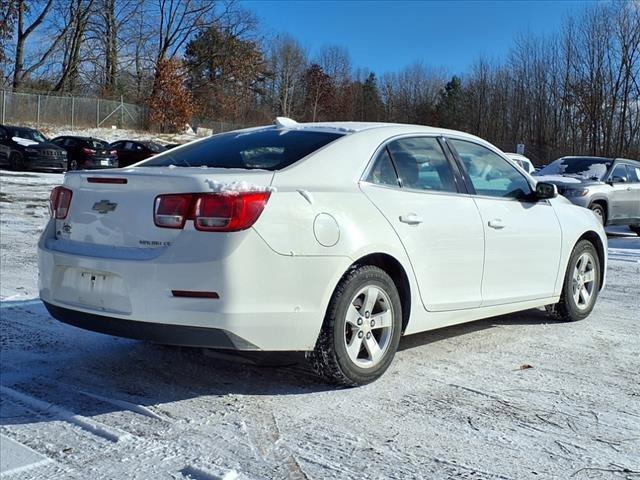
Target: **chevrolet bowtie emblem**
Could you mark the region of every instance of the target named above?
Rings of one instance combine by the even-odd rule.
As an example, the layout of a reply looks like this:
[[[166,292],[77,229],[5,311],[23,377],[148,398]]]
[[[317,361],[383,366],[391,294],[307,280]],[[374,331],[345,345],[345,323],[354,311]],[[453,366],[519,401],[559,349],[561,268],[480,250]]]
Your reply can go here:
[[[96,202],[93,206],[92,209],[100,213],[101,214],[105,214],[107,213],[115,210],[117,206],[117,203],[110,202],[107,200],[102,200],[100,202]]]

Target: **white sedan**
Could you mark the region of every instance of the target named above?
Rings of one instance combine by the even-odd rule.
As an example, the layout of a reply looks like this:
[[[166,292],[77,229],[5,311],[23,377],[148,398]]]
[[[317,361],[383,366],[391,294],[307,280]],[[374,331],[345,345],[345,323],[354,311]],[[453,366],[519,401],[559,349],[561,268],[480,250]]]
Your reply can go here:
[[[39,242],[40,296],[53,317],[72,325],[108,334],[175,345],[269,351],[305,351],[313,367],[330,382],[355,386],[375,380],[390,366],[402,335],[542,306],[560,320],[580,320],[589,315],[604,284],[607,242],[603,227],[592,213],[558,196],[554,185],[535,182],[508,161],[500,150],[481,139],[465,133],[420,126],[364,123],[299,124],[289,119],[278,119],[275,125],[221,134],[176,148],[130,167],[116,170],[69,172],[51,195],[52,217]]]

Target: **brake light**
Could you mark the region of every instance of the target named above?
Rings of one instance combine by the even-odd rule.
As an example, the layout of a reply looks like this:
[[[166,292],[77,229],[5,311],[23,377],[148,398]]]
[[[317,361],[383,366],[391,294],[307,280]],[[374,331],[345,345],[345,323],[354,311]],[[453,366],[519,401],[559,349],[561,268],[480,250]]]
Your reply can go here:
[[[91,149],[87,148],[84,148],[82,149],[85,154],[92,155],[96,153],[96,150]]]
[[[58,186],[53,189],[50,195],[50,215],[56,219],[64,219],[67,217],[73,193],[72,191],[64,187]]]
[[[244,230],[252,226],[261,214],[271,192],[242,192],[235,194],[208,194],[196,196],[193,213],[194,226],[198,231],[221,231],[230,232]]]
[[[112,156],[117,156],[117,152],[118,154],[117,150],[111,150],[110,153]]]
[[[154,221],[156,226],[166,228],[182,229],[190,215],[193,198],[193,194],[169,194],[156,197],[154,209]]]
[[[183,229],[187,220],[193,220],[195,228],[200,231],[234,232],[250,228],[260,216],[270,196],[270,192],[239,192],[241,193],[189,194],[167,194],[156,197],[154,207],[154,222],[157,227]]]

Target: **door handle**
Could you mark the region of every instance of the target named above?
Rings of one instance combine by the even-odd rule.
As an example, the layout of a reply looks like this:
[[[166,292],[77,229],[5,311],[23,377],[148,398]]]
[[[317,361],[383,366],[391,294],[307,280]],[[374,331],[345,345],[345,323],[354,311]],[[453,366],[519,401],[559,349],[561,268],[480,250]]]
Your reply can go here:
[[[423,222],[423,219],[416,214],[414,213],[408,213],[410,214],[402,215],[398,218],[401,222],[406,223],[410,225],[414,225],[419,224]]]
[[[497,218],[497,219],[490,220],[488,223],[488,226],[495,229],[501,229],[505,228],[505,224],[503,223],[502,219]]]

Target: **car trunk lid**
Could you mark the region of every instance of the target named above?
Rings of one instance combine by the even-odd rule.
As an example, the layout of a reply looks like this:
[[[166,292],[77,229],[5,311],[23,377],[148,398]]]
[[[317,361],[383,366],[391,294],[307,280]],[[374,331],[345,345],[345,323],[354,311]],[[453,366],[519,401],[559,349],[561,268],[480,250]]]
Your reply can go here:
[[[221,185],[253,185],[268,188],[273,180],[273,172],[223,169],[213,169],[172,167],[135,167],[122,170],[112,170],[101,172],[70,172],[65,178],[64,186],[73,192],[67,218],[56,221],[56,238],[86,244],[118,247],[155,248],[168,246],[183,230],[156,226],[154,222],[154,202],[157,195],[167,194],[212,192],[219,191]],[[187,222],[184,229],[193,229],[192,222]]]

